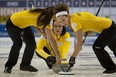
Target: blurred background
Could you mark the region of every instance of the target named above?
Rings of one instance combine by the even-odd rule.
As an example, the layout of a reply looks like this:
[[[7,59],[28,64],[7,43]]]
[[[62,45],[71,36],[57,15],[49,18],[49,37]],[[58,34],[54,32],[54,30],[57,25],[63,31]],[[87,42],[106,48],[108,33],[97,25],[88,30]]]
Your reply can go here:
[[[6,30],[5,29],[5,23],[9,16],[13,13],[27,9],[31,8],[32,3],[35,6],[33,7],[40,8],[47,7],[61,3],[67,4],[68,5],[70,9],[70,13],[85,11],[91,12],[92,14],[96,14],[97,11],[102,1],[103,0],[0,0],[0,39],[1,37],[0,41],[1,46],[3,42],[3,40],[1,40],[4,36],[5,39],[5,37],[9,37]],[[105,1],[98,15],[99,16],[107,17],[115,21],[116,23],[116,0],[105,0]],[[94,33],[91,33],[87,39],[85,43],[90,44],[92,44],[94,40],[98,34]],[[32,28],[34,33],[35,37],[39,37],[41,35],[38,33]],[[73,36],[74,36],[72,32],[68,29],[67,29],[70,33],[72,38],[75,39]]]

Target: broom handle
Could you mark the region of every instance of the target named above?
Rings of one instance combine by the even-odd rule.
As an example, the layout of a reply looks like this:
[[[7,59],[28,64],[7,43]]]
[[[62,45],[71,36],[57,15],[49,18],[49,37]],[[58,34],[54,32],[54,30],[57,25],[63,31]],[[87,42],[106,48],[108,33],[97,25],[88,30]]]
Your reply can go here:
[[[72,66],[69,66],[66,72],[70,72],[69,71]]]
[[[103,0],[100,6],[99,7],[98,12],[97,10],[96,16],[98,16],[100,10],[102,5],[103,5],[103,4],[105,0]]]
[[[63,64],[59,64],[61,65],[61,70],[62,68],[63,72],[65,71],[62,65]]]
[[[100,11],[101,7],[103,4],[105,0],[103,0],[100,5],[98,11],[97,11],[96,15],[97,17]],[[85,42],[87,35],[88,37],[88,32],[85,32],[85,37],[83,41],[83,44]]]

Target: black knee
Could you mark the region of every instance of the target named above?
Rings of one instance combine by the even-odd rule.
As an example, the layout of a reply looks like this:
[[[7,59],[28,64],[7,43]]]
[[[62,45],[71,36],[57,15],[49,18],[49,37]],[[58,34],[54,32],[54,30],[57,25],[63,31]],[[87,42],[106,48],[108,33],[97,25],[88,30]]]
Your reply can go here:
[[[15,48],[17,50],[21,49],[22,46],[22,42],[15,42],[17,43],[13,43],[13,48]]]
[[[26,43],[26,47],[32,50],[35,50],[36,46],[36,43],[34,42],[32,43]]]
[[[94,44],[93,44],[92,48],[94,52],[96,52],[104,50],[105,49],[101,47]]]
[[[93,48],[92,46],[94,52],[95,52],[96,55],[101,55],[106,54],[106,52],[104,48],[106,47],[104,47],[93,44]]]

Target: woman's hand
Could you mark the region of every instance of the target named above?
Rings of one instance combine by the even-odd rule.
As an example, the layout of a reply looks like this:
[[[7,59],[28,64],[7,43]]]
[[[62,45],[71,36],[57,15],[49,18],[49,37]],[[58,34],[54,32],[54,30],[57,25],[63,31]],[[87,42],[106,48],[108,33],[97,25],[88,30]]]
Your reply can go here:
[[[73,57],[71,56],[69,60],[69,63],[72,68],[76,62],[75,61],[75,57]]]
[[[62,57],[58,56],[56,58],[56,64],[61,64],[62,59],[60,58]]]

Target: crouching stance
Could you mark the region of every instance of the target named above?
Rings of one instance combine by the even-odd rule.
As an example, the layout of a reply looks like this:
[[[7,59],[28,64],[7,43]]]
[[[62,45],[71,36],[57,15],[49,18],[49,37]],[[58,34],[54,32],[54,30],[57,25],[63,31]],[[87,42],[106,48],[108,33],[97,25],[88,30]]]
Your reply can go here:
[[[62,26],[57,23],[57,21],[53,21],[53,23],[52,28],[54,37],[57,43],[57,45],[60,55],[62,59],[62,61],[66,61],[67,57],[70,44],[70,36],[68,32],[66,32],[65,27]],[[48,40],[47,41],[47,37],[43,36],[41,36],[38,41],[37,45],[36,52],[38,56],[45,60],[46,63],[50,70],[52,67],[52,65],[56,63],[56,60],[54,52],[52,49],[52,48]]]

